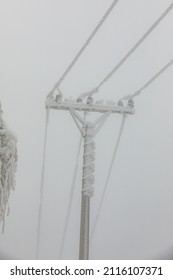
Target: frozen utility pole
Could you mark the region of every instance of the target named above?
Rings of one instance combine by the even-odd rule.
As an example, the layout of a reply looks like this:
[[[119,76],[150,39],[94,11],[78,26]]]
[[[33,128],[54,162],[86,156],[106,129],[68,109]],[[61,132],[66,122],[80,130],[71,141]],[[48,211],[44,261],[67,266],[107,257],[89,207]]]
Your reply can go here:
[[[94,189],[93,190],[94,178],[94,168],[95,152],[94,154],[95,144],[93,138],[93,127],[88,124],[86,124],[84,128],[84,146],[83,165],[83,169],[82,186],[82,190],[81,211],[81,215],[80,236],[79,257],[79,259],[89,259],[89,232],[90,206],[90,198],[92,197]]]
[[[95,145],[94,138],[96,134],[99,130],[110,113],[109,112],[105,113],[99,118],[93,122],[89,122],[82,119],[80,115],[71,108],[70,107],[70,112],[80,131],[84,139],[84,143],[83,164],[82,187],[81,210],[81,217],[80,234],[79,257],[79,259],[84,260],[89,259],[89,237],[90,203],[90,199],[94,193],[94,189],[93,185],[94,185],[95,153]]]
[[[94,194],[94,184],[95,150],[95,145],[94,138],[97,133],[103,125],[108,116],[112,113],[116,113],[125,115],[134,113],[133,100],[128,100],[125,106],[121,100],[116,104],[112,101],[104,103],[101,101],[97,101],[93,104],[93,99],[90,95],[86,98],[81,98],[80,96],[77,100],[69,99],[63,100],[60,91],[56,96],[49,94],[46,100],[46,108],[50,109],[63,110],[68,110],[75,122],[84,140],[83,164],[83,168],[81,198],[81,214],[80,231],[79,254],[79,260],[89,260],[89,236],[90,214],[90,199]],[[92,112],[96,112],[102,114],[99,118],[94,121],[90,122],[85,120],[85,118],[80,115],[79,112],[83,112],[85,113]]]

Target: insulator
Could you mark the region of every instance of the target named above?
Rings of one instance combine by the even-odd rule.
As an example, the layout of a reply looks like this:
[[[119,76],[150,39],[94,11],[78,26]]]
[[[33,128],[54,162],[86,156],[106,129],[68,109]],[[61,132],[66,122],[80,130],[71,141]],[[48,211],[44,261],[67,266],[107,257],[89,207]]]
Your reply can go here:
[[[128,105],[127,103],[128,107],[133,108],[134,106],[134,101],[131,99],[128,100]]]
[[[78,103],[82,103],[83,99],[80,97],[78,97],[76,101]]]
[[[123,103],[120,99],[117,104],[119,106],[123,106]]]
[[[90,95],[87,99],[87,102],[86,102],[88,105],[92,105],[93,103],[93,99]]]

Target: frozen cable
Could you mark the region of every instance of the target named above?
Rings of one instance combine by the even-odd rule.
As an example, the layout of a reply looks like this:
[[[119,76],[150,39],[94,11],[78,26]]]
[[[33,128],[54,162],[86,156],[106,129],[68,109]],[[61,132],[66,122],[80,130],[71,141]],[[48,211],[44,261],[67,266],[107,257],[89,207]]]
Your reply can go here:
[[[83,138],[84,137],[80,136],[80,139],[77,152],[75,167],[73,177],[72,184],[71,186],[69,200],[68,207],[66,215],[65,223],[64,227],[62,240],[60,250],[59,258],[61,261],[63,253],[66,239],[67,232],[69,221],[72,205],[74,194],[76,183],[76,181],[78,169],[79,158],[82,144],[82,140]]]
[[[82,54],[94,37],[100,28],[106,20],[119,0],[114,0],[106,12],[97,25],[82,47],[72,61],[69,65],[68,67],[62,75],[59,80],[55,85],[52,90],[53,93],[57,87],[58,89],[60,85],[66,77],[71,70],[72,68],[78,60]]]
[[[143,90],[150,86],[156,79],[160,77],[160,75],[161,75],[173,65],[173,59],[172,59],[162,68],[151,78],[142,86],[139,90],[135,91],[135,93],[127,95],[122,98],[121,99],[121,100],[132,99],[139,95],[141,95]]]
[[[47,142],[48,129],[49,115],[49,108],[47,108],[46,110],[46,114],[45,131],[44,142],[43,155],[43,159],[41,175],[41,179],[40,196],[39,209],[38,218],[37,235],[36,252],[36,259],[39,259],[40,244],[41,226],[43,202],[44,188],[45,169],[46,152]]]
[[[77,175],[78,169],[79,159],[82,143],[83,136],[81,134],[80,138],[77,153],[75,167],[73,176],[72,183],[70,191],[69,201],[66,216],[65,223],[63,232],[63,236],[60,249],[59,259],[61,260],[62,258],[63,253],[66,239],[67,231],[69,222],[70,214],[72,206],[74,195],[75,188]],[[75,120],[74,116],[72,111],[70,111],[71,114],[74,120]],[[86,118],[86,113],[84,113],[84,123]]]
[[[109,112],[104,113],[99,119],[95,121],[94,126],[95,124],[95,129],[93,133],[93,136],[95,136],[100,130],[109,116],[110,116],[111,112],[112,111],[107,111]]]
[[[169,6],[160,16],[148,30],[139,40],[128,52],[119,62],[108,74],[98,85],[96,88],[97,90],[98,91],[104,83],[106,83],[119,69],[124,63],[136,50],[144,41],[152,32],[160,23],[168,14],[172,9],[173,8],[173,4],[172,2]]]
[[[168,63],[158,72],[150,79],[133,95],[135,96],[141,94],[141,92],[149,86],[162,74],[167,70],[169,70],[167,69],[173,65],[173,59],[168,62],[170,63]]]
[[[91,238],[93,238],[94,233],[99,219],[100,213],[102,209],[103,203],[105,196],[106,191],[108,187],[108,185],[112,170],[113,166],[117,153],[121,138],[125,123],[126,118],[126,114],[124,114],[122,120],[118,136],[114,150],[112,158],[109,169],[106,179],[106,181],[103,190],[101,198],[98,209],[96,215],[96,216],[91,233]]]

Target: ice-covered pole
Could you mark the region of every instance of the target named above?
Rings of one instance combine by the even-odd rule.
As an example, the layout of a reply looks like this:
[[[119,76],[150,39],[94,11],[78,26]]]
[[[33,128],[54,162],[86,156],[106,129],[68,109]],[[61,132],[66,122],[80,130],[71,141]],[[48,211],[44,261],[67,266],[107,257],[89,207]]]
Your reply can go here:
[[[113,101],[105,101],[96,100],[95,102],[91,96],[95,89],[91,92],[80,95],[77,99],[63,99],[61,94],[58,90],[56,97],[52,92],[47,96],[46,101],[46,108],[58,110],[64,110],[69,111],[72,117],[84,140],[83,170],[82,186],[81,203],[81,216],[80,231],[79,254],[79,260],[85,260],[89,259],[89,239],[90,205],[90,199],[93,195],[94,185],[94,176],[95,146],[94,139],[95,135],[99,132],[108,116],[113,113],[126,115],[130,114],[134,114],[133,103],[127,101],[125,105],[121,99],[117,104]],[[82,116],[82,111],[85,115],[88,113],[98,113],[102,115],[94,121],[90,122],[86,121],[86,118]]]
[[[2,113],[1,104],[0,107],[0,224],[2,221],[2,231],[4,231],[5,221],[5,216],[9,214],[9,201],[10,191],[15,189],[15,175],[17,163],[17,150],[16,146],[17,140],[15,136],[11,133],[4,122],[2,118]]]
[[[80,236],[79,257],[80,260],[88,260],[89,258],[89,235],[90,215],[90,199],[93,195],[94,187],[93,189],[94,181],[94,174],[95,148],[95,144],[93,138],[93,126],[91,123],[87,123],[84,127],[84,145],[83,166],[82,191],[81,210]]]

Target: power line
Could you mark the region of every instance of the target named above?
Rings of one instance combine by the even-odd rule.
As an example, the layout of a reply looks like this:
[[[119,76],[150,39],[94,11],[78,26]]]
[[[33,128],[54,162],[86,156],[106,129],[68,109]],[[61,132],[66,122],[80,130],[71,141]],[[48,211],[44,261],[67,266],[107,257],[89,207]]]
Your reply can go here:
[[[60,78],[51,91],[54,92],[56,88],[58,88],[63,81],[66,77],[79,58],[84,51],[92,40],[100,28],[106,20],[119,0],[114,0],[106,12],[97,25],[82,47],[76,55],[65,71]]]
[[[46,110],[46,114],[45,131],[44,141],[43,156],[43,161],[41,175],[41,179],[40,196],[39,211],[38,216],[38,220],[37,235],[36,252],[36,259],[38,259],[39,258],[40,242],[41,226],[43,202],[44,185],[45,169],[46,152],[47,142],[48,129],[49,113],[49,108],[47,108]]]
[[[82,144],[83,137],[81,135],[80,139],[77,152],[76,161],[73,177],[72,184],[71,186],[69,200],[67,212],[65,222],[63,233],[63,235],[61,245],[59,257],[60,261],[62,259],[63,251],[64,251],[64,247],[66,239],[67,232],[69,221],[71,209],[74,196],[74,192],[75,188],[76,180],[78,169],[78,165],[80,153],[81,148]]]
[[[91,233],[91,237],[93,237],[97,224],[99,219],[100,213],[103,203],[105,195],[108,185],[110,177],[115,159],[120,141],[124,126],[125,122],[125,119],[126,115],[124,115],[123,118],[118,137],[115,147],[109,170],[108,173],[103,191],[101,199],[96,216]],[[121,100],[130,99],[131,99],[142,93],[142,91],[152,84],[156,79],[173,65],[173,59],[172,59],[162,68],[151,78],[137,91],[134,94],[128,95],[122,98]]]
[[[103,203],[105,195],[108,185],[114,162],[117,152],[118,148],[121,138],[125,122],[125,119],[126,115],[124,114],[120,129],[119,135],[118,136],[117,143],[116,143],[113,155],[108,173],[105,184],[100,202],[96,216],[91,233],[91,237],[93,237],[97,224],[99,219],[100,213]],[[152,84],[156,79],[173,65],[173,59],[172,59],[162,68],[151,78],[137,91],[134,94],[128,95],[122,98],[122,99],[120,100],[131,99],[142,93],[142,91]]]
[[[151,78],[138,90],[134,93],[133,94],[124,96],[121,100],[131,99],[137,96],[137,95],[141,95],[142,91],[152,84],[158,77],[159,79],[160,74],[161,75],[173,65],[173,59],[172,59],[162,68]]]
[[[138,95],[140,93],[141,95],[141,91],[142,91],[148,87],[150,85],[162,74],[167,70],[169,70],[167,69],[173,65],[173,59],[172,59],[168,62],[170,63],[168,63],[158,72],[149,80],[139,89],[135,95]]]
[[[163,20],[173,7],[173,2],[161,15],[149,29],[132,48],[125,56],[111,71],[98,85],[94,90],[98,91],[103,84],[109,80],[112,76],[143,42],[150,34],[159,24]],[[115,0],[111,5],[100,21],[96,27],[72,61],[57,83],[55,85],[52,92],[59,87],[79,58],[94,37],[113,9],[118,2],[118,0]],[[93,228],[92,235],[94,232],[99,218],[99,214],[101,210],[106,191],[109,181],[113,166],[114,161],[116,156],[119,145],[124,127],[126,114],[124,114],[123,117],[118,137],[111,162],[103,192],[101,199],[96,217]],[[69,202],[67,213],[64,230],[63,238],[60,253],[60,257],[62,257],[63,250],[65,242],[66,234],[69,220],[70,212],[74,190],[75,182],[77,173],[78,161],[80,150],[80,144],[78,149],[76,165],[75,168],[74,173]],[[40,227],[41,222],[42,204],[43,191],[44,171],[45,152],[46,146],[47,129],[46,127],[45,139],[44,152],[44,156],[42,174],[42,187],[39,214],[38,236],[37,237],[37,251],[39,251]],[[141,88],[135,95],[139,94],[139,92],[147,87],[173,63],[173,60],[172,60]],[[91,95],[94,93],[93,91],[89,94]]]
[[[112,158],[108,172],[105,183],[102,194],[98,209],[96,215],[96,216],[91,233],[91,239],[93,236],[95,231],[100,215],[100,214],[104,200],[106,191],[108,187],[108,185],[112,170],[113,166],[117,153],[120,142],[121,141],[122,133],[123,132],[126,118],[126,114],[123,114],[123,116],[119,132],[117,140],[115,146]]]
[[[91,95],[96,92],[98,92],[101,87],[105,83],[112,77],[124,63],[136,50],[144,41],[152,32],[159,24],[168,14],[172,9],[173,7],[173,3],[169,5],[169,6],[161,15],[148,30],[137,42],[128,52],[119,62],[108,74],[95,88],[91,93],[90,95]]]
[[[78,169],[79,159],[81,149],[82,145],[83,137],[81,134],[79,142],[78,147],[76,158],[75,166],[73,176],[70,192],[68,206],[66,216],[65,223],[64,227],[62,240],[60,250],[59,258],[61,261],[63,253],[66,239],[68,226],[69,222],[70,214],[72,206],[74,195],[76,181]],[[84,112],[84,122],[86,119],[86,112]],[[76,124],[80,131],[80,128],[76,122]],[[73,114],[70,112],[72,116],[73,118]]]

